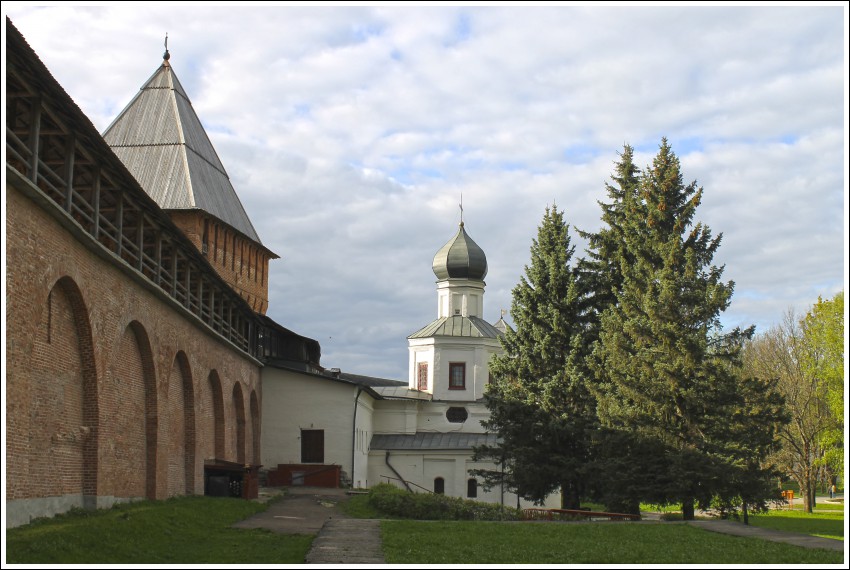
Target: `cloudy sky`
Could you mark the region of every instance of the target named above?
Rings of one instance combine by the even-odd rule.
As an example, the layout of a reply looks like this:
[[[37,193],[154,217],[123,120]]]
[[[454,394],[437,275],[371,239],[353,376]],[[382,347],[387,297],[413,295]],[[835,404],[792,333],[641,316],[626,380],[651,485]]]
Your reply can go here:
[[[846,286],[847,259],[847,3],[812,6],[646,6],[544,5],[535,7],[401,6],[206,6],[180,3],[42,7],[8,1],[3,9],[52,73],[101,132],[161,64],[166,32],[173,69],[187,92],[264,244],[282,257],[271,264],[269,315],[285,326],[322,343],[322,364],[349,372],[407,380],[407,336],[437,318],[436,287],[431,265],[434,254],[457,230],[462,195],[465,229],[486,253],[489,265],[484,316],[493,323],[511,303],[511,292],[529,260],[529,249],[547,205],[556,204],[574,229],[598,230],[606,183],[624,143],[635,147],[638,165],[648,166],[665,136],[681,160],[685,181],[697,180],[705,195],[696,217],[724,238],[715,262],[725,265],[724,278],[736,282],[733,302],[722,318],[725,327],[755,325],[764,332],[790,309],[804,313],[819,296],[830,297]],[[579,256],[585,245],[571,229]]]

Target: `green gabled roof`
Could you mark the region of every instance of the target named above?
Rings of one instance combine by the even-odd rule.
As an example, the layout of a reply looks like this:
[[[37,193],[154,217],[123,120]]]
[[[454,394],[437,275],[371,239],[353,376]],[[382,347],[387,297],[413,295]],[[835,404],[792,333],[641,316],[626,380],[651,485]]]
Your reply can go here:
[[[427,338],[439,336],[475,338],[498,338],[502,333],[492,325],[477,317],[467,317],[457,315],[449,317],[443,317],[436,320],[409,336],[408,339],[419,338]]]

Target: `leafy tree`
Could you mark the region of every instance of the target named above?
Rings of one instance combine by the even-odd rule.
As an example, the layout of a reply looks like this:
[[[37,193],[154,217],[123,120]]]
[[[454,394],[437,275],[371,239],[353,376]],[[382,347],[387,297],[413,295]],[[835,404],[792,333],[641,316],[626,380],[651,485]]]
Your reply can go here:
[[[646,481],[664,482],[636,489],[630,503],[647,497],[659,502],[682,502],[685,519],[693,517],[694,502],[707,507],[718,490],[729,486],[724,474],[730,456],[719,451],[728,450],[731,434],[717,427],[740,407],[743,397],[736,386],[741,344],[752,335],[753,329],[722,334],[718,316],[730,304],[734,283],[721,281],[723,268],[710,265],[723,237],[713,237],[708,226],[693,221],[704,191],[694,183],[684,184],[678,159],[664,138],[653,163],[640,174],[637,192],[624,192],[610,236],[621,243],[598,248],[598,262],[607,257],[608,273],[620,275],[621,286],[614,285],[614,302],[602,312],[598,339],[588,363],[595,374],[599,418],[607,433],[618,432],[633,443],[628,449],[655,449],[653,456],[629,453],[628,460]]]
[[[513,293],[511,312],[516,328],[508,330],[502,340],[503,354],[490,360],[490,372],[493,378],[485,397],[491,415],[484,427],[500,436],[499,447],[483,447],[476,450],[477,459],[489,458],[506,467],[506,473],[475,471],[489,486],[503,480],[521,496],[539,503],[560,488],[564,508],[578,508],[585,481],[585,470],[589,452],[589,432],[595,424],[594,404],[580,372],[584,356],[581,352],[586,317],[581,302],[583,295],[571,264],[574,248],[562,213],[554,206],[546,209],[538,234],[531,247],[531,260]]]
[[[746,352],[746,363],[749,374],[763,378],[775,379],[779,391],[785,399],[785,409],[791,421],[780,428],[781,447],[774,458],[784,473],[789,474],[799,485],[804,501],[804,508],[811,513],[814,506],[817,483],[826,480],[824,439],[835,429],[837,424],[824,397],[825,387],[823,378],[816,374],[817,367],[811,366],[811,350],[806,346],[802,323],[791,310],[784,315],[783,321],[755,339],[748,346]]]
[[[832,416],[833,424],[826,428],[820,442],[823,449],[825,462],[833,473],[842,473],[844,468],[844,336],[844,295],[843,291],[836,294],[832,300],[823,300],[820,296],[801,324],[804,344],[803,365],[807,374],[818,379],[821,389],[821,393]]]

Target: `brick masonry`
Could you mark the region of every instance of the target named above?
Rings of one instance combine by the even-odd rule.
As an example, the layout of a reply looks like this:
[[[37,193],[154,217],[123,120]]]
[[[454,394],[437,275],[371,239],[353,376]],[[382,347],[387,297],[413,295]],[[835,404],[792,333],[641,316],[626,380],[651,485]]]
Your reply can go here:
[[[206,257],[216,271],[242,298],[246,300],[255,312],[265,314],[268,307],[268,268],[272,253],[246,237],[218,219],[200,210],[169,210],[168,213],[172,220]]]
[[[117,501],[204,493],[203,460],[215,458],[251,463],[259,461],[260,364],[215,335],[162,296],[154,294],[128,266],[110,254],[96,253],[62,225],[43,207],[7,183],[6,408],[6,503],[7,527],[26,523],[34,516],[50,516],[74,506],[107,505]]]

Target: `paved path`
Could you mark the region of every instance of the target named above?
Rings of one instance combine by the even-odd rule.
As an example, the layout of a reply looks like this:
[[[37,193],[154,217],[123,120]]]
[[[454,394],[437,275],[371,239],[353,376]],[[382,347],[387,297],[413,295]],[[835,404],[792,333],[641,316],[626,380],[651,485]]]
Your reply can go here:
[[[310,487],[288,487],[283,498],[274,500],[281,490],[271,489],[261,489],[260,500],[273,500],[267,510],[235,524],[235,528],[265,528],[281,534],[318,534],[305,558],[308,564],[385,564],[381,546],[380,521],[367,519],[351,519],[343,513],[338,505],[350,498],[344,489],[334,489]]]
[[[270,489],[262,489],[260,499],[272,499],[269,509],[233,525],[238,528],[265,528],[277,533],[288,534],[317,534],[329,520],[348,518],[337,505],[351,498],[344,489],[308,487],[290,487],[285,490],[283,498],[275,499],[282,490]]]
[[[383,554],[379,520],[365,519],[335,519],[329,521],[323,526],[306,557],[306,563],[311,564],[381,564],[386,563]]]
[[[709,531],[737,536],[757,538],[774,542],[779,542],[807,548],[816,548],[840,551],[844,552],[844,541],[789,532],[768,529],[726,520],[699,520],[695,521],[687,521],[689,525]]]

